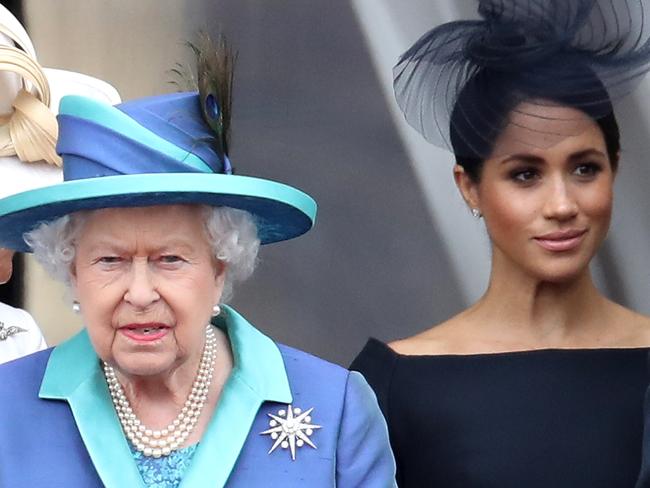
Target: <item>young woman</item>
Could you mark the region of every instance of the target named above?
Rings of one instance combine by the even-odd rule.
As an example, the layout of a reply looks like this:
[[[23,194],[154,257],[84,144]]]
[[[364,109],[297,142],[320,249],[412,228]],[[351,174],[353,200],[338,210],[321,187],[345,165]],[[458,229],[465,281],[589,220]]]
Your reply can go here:
[[[454,180],[474,216],[483,217],[492,246],[492,269],[488,288],[480,300],[462,313],[417,335],[386,345],[372,338],[351,367],[362,372],[375,390],[388,423],[401,487],[633,487],[640,469],[644,394],[648,384],[647,359],[650,342],[650,320],[607,299],[595,288],[588,266],[607,233],[612,212],[613,186],[619,161],[619,131],[610,100],[630,87],[623,85],[646,70],[647,56],[630,41],[642,26],[630,23],[627,30],[610,31],[612,17],[630,11],[624,2],[612,2],[608,9],[593,2],[479,2],[483,21],[448,23],[426,34],[402,58],[396,69],[395,92],[408,120],[433,142],[449,144],[455,155]],[[457,93],[449,99],[450,80],[460,80]]]

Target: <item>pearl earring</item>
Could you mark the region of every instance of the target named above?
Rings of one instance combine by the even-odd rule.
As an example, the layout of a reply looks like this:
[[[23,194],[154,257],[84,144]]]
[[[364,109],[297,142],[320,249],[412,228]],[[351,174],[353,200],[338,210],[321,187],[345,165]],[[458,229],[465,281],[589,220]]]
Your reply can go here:
[[[215,304],[212,309],[213,313],[213,317],[214,315],[215,317],[219,315],[221,311],[221,307],[217,304]]]
[[[74,301],[71,307],[73,312],[78,314],[79,312],[80,314],[80,304],[78,301]]]
[[[473,217],[478,219],[482,217],[482,214],[478,208],[473,208],[472,207],[471,212],[473,216]]]

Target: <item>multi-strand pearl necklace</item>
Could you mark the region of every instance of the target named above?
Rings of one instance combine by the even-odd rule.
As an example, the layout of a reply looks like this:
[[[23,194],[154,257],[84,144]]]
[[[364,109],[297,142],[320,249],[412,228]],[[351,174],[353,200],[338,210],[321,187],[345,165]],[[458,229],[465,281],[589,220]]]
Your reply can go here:
[[[135,414],[116,376],[114,369],[104,361],[104,370],[111,396],[124,432],[136,450],[141,452],[146,456],[157,458],[168,455],[182,446],[195,427],[202,410],[206,402],[211,383],[216,356],[216,335],[212,326],[208,325],[206,329],[206,340],[198,371],[190,393],[178,416],[164,429],[156,430],[146,427]]]

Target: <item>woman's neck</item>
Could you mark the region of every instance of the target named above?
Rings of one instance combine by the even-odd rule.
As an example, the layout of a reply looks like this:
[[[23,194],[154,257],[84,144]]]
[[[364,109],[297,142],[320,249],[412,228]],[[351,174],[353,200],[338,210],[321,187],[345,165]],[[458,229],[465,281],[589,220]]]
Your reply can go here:
[[[488,328],[495,332],[507,333],[508,337],[517,338],[525,342],[563,346],[579,345],[586,338],[597,339],[601,333],[611,330],[611,324],[607,317],[614,305],[599,293],[594,285],[588,267],[570,279],[555,282],[547,281],[532,276],[513,264],[500,262],[496,258],[488,289],[482,298],[468,311],[469,315],[481,320],[484,328]]]
[[[488,289],[482,298],[473,306],[448,320],[415,336],[390,343],[391,347],[400,354],[411,355],[470,354],[496,353],[540,349],[582,349],[650,347],[650,319],[635,313],[606,299],[595,287],[588,268],[577,274],[573,278],[555,282],[532,277],[514,263],[500,261],[498,257],[493,260],[493,268]]]

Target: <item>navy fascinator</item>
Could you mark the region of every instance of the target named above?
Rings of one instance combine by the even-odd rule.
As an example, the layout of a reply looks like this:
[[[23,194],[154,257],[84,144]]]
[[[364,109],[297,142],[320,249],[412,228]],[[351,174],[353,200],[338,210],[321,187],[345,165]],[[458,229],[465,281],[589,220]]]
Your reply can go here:
[[[568,105],[598,119],[612,113],[612,103],[631,91],[650,68],[650,42],[645,21],[650,8],[650,0],[478,0],[479,20],[463,20],[446,23],[429,31],[401,56],[394,70],[394,87],[396,99],[408,122],[430,142],[460,156],[484,158],[490,155],[495,138],[512,120],[509,114],[522,103]],[[527,129],[543,133],[545,124],[533,122]]]

